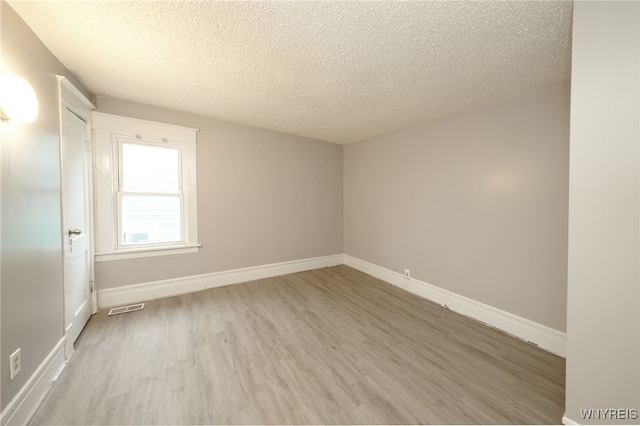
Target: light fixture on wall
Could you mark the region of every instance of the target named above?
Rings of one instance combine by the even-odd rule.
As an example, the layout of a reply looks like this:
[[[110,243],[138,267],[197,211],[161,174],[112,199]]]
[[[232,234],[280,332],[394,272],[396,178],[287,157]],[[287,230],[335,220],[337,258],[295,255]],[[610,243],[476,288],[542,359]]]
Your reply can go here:
[[[25,123],[34,122],[38,115],[38,101],[35,93],[31,85],[26,79],[9,74],[4,74],[0,76],[0,118],[4,121],[12,121]]]

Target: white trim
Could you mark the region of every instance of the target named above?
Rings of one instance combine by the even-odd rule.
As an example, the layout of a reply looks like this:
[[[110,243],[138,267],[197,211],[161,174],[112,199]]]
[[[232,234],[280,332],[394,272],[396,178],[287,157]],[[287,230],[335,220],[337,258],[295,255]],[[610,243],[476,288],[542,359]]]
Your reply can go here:
[[[566,333],[551,328],[524,318],[468,298],[441,288],[413,278],[406,279],[403,274],[382,267],[348,255],[344,255],[344,264],[354,268],[446,307],[456,312],[480,321],[524,340],[535,344],[541,348],[566,358]]]
[[[343,263],[343,255],[326,256],[236,269],[212,273],[179,278],[137,284],[105,289],[98,292],[98,301],[100,308],[131,304],[159,298],[163,298],[234,284],[309,270],[339,265]]]
[[[65,360],[65,354],[64,350],[66,338],[62,337],[44,360],[13,399],[10,401],[0,416],[2,425],[11,424],[27,424],[31,419],[37,409],[49,391],[52,384],[57,378],[66,365]]]
[[[73,109],[82,111],[86,110],[91,111],[95,109],[95,105],[89,101],[83,93],[65,77],[60,75],[56,75],[60,84],[60,99]],[[90,117],[85,117],[85,121],[91,121]]]
[[[139,135],[144,138],[157,139],[167,138],[170,141],[178,141],[182,144],[187,143],[196,143],[196,133],[200,129],[186,127],[163,123],[126,117],[120,116],[93,111],[93,128],[108,131],[116,129],[118,133],[123,133],[132,136]]]
[[[407,279],[402,274],[348,255],[334,255],[237,269],[193,276],[137,284],[110,288],[98,291],[98,303],[100,308],[131,304],[159,298],[169,297],[248,281],[343,264],[354,268],[444,306],[451,310],[479,321],[537,345],[541,348],[563,357],[566,357],[566,334],[546,326],[443,289],[413,278]]]
[[[566,412],[565,414],[562,418],[562,423],[565,425],[580,425],[580,423],[578,423],[571,419],[566,416]]]
[[[93,111],[94,146],[94,174],[96,250],[99,261],[106,260],[126,259],[159,255],[193,253],[198,251],[197,185],[196,160],[197,129],[107,114]],[[180,151],[180,172],[182,198],[181,233],[182,242],[160,246],[158,251],[147,251],[143,254],[119,246],[118,225],[119,216],[117,199],[120,188],[119,177],[120,138],[130,139],[130,143],[156,144],[160,146],[170,145]],[[173,253],[165,252],[164,247],[179,250]],[[187,251],[186,246],[192,248]]]
[[[186,246],[171,246],[161,247],[139,248],[127,250],[126,249],[118,250],[118,252],[96,253],[95,261],[100,262],[136,258],[153,257],[165,255],[170,255],[194,253],[198,252],[201,244]]]

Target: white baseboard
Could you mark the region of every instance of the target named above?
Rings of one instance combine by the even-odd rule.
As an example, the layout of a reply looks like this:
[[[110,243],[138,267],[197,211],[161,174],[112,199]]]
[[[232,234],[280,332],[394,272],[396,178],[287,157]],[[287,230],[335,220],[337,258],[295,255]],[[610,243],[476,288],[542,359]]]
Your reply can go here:
[[[537,345],[546,350],[564,357],[566,353],[566,334],[548,327],[413,278],[407,280],[402,274],[348,255],[334,255],[244,268],[205,274],[117,287],[98,291],[98,304],[100,308],[112,307],[179,295],[222,286],[337,265],[345,264],[375,277],[442,305],[456,312],[470,317]]]
[[[66,338],[63,337],[39,366],[19,392],[9,403],[5,408],[0,416],[1,420],[0,425],[26,425],[31,419],[37,409],[50,389],[52,383],[58,376],[65,366],[65,352],[64,350]]]
[[[541,348],[566,358],[566,334],[551,328],[449,291],[413,278],[407,279],[402,274],[348,255],[344,255],[344,264],[354,268],[420,296],[446,307],[456,312],[480,321],[524,340],[535,344]]]
[[[100,308],[112,307],[179,295],[228,285],[293,273],[309,270],[339,265],[343,263],[343,254],[291,261],[211,273],[124,286],[106,289],[98,291],[98,304]]]
[[[566,412],[565,414],[562,418],[562,423],[565,425],[580,425],[580,423],[578,423],[571,419],[566,416]]]

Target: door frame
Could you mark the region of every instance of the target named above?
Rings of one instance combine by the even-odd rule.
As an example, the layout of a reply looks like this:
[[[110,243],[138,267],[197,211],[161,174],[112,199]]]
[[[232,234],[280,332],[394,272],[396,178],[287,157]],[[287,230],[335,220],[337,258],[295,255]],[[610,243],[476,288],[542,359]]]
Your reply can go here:
[[[61,248],[62,252],[63,292],[66,296],[65,280],[64,249],[65,228],[64,219],[64,159],[63,114],[66,108],[86,122],[88,142],[88,149],[85,153],[85,174],[88,203],[87,219],[89,243],[89,285],[90,311],[92,315],[98,311],[97,294],[95,286],[95,261],[94,212],[93,173],[93,145],[92,112],[95,108],[94,104],[64,76],[57,75],[58,85],[59,113],[60,183],[61,229],[63,234]],[[73,353],[73,342],[66,340],[65,345],[65,354],[67,361]],[[63,307],[62,326],[63,332],[66,337],[66,302],[63,296]]]

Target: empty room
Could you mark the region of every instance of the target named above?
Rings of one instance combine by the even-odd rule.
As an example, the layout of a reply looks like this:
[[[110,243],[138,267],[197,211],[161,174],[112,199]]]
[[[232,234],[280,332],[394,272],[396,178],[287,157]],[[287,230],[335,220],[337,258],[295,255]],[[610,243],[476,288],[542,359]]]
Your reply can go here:
[[[40,1],[0,0],[0,241],[0,424],[597,424],[638,424],[640,404],[640,3],[633,1]]]

